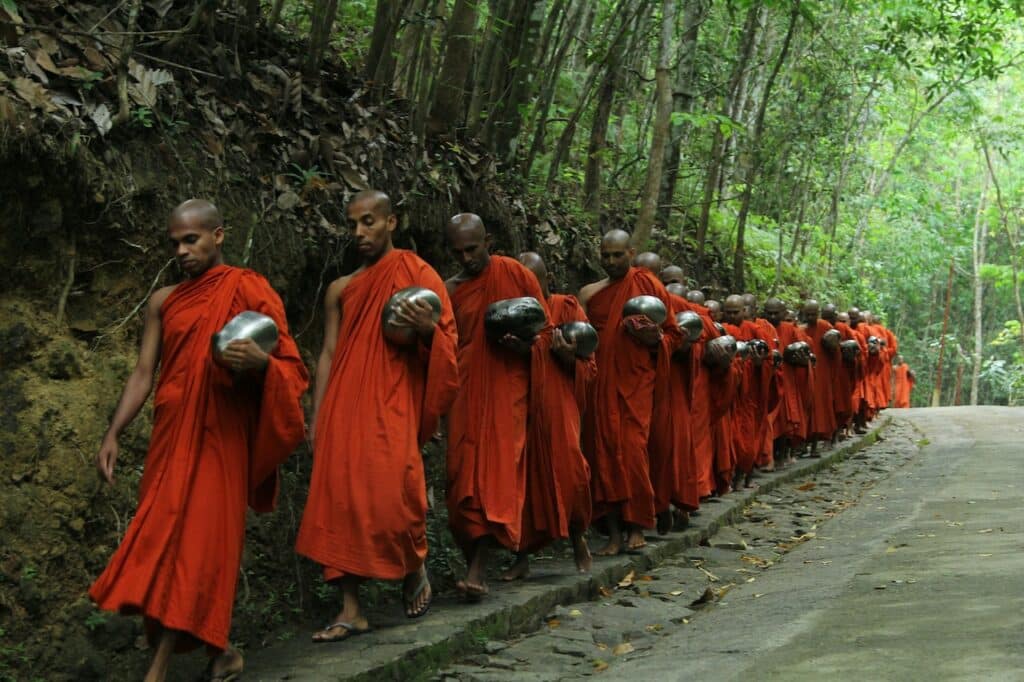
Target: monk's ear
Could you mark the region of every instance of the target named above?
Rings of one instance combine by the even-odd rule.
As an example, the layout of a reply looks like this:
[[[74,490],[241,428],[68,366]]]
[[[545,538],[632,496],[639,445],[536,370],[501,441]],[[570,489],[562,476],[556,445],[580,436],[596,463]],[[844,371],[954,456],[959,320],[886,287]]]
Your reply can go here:
[[[392,213],[388,217],[386,222],[387,226],[388,233],[394,233],[397,227],[397,218],[396,214]]]
[[[214,228],[212,232],[213,234],[215,245],[219,247],[223,244],[224,239],[225,235],[225,231],[222,225]]]
[[[489,233],[485,233],[485,238],[484,243],[489,252],[493,247],[494,242],[492,233],[487,232]]]

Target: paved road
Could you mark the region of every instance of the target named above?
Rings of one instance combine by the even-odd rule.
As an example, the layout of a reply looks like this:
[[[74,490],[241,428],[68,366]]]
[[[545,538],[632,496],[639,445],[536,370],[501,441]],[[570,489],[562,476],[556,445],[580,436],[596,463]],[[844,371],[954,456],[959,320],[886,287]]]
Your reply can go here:
[[[859,493],[859,500],[835,504],[844,491],[783,495],[738,530],[750,541],[750,550],[734,570],[714,545],[659,574],[644,577],[654,586],[673,580],[686,587],[685,571],[710,569],[720,576],[760,572],[745,579],[696,613],[671,603],[670,591],[660,596],[653,587],[639,594],[665,598],[642,600],[633,596],[559,614],[566,624],[575,617],[588,624],[577,631],[561,626],[520,641],[492,646],[493,660],[470,661],[441,672],[459,679],[565,679],[595,676],[611,680],[1024,680],[1024,408],[944,408],[894,411],[897,424],[891,441],[874,447],[895,463],[891,472],[872,461],[847,461],[842,467],[886,472]],[[783,525],[778,507],[801,507],[785,523],[800,524],[800,516],[821,515],[821,504],[834,504],[821,525],[784,528],[804,540],[792,546],[769,539],[785,552],[765,567],[756,562],[767,557],[760,528]],[[623,619],[632,619],[635,634],[602,642],[601,637],[622,629]],[[674,607],[673,627],[661,614]],[[594,645],[605,653],[593,655]]]

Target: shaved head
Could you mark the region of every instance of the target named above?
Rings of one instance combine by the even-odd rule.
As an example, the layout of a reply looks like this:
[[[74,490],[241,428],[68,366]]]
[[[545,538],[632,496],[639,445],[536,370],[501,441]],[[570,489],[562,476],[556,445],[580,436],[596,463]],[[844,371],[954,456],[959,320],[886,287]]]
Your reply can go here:
[[[632,262],[634,266],[646,269],[657,276],[662,272],[662,259],[657,253],[651,252],[644,252],[637,255]]]
[[[209,201],[201,199],[190,199],[180,204],[172,210],[168,221],[169,225],[188,223],[193,227],[211,231],[223,226],[223,219],[217,207]]]
[[[449,250],[462,268],[461,278],[470,279],[480,275],[489,263],[489,236],[481,219],[478,215],[471,213],[461,213],[452,217],[446,227],[446,234]]]
[[[779,299],[774,297],[768,299],[764,304],[763,313],[766,320],[774,326],[778,326],[783,320],[787,312],[785,304]]]
[[[450,241],[456,235],[470,235],[482,239],[486,238],[487,232],[481,218],[477,214],[471,213],[460,213],[451,218],[446,228],[446,234]]]
[[[713,299],[709,299],[704,303],[713,321],[718,322],[722,319],[722,307],[719,301]]]
[[[837,309],[835,305],[831,303],[826,303],[821,310],[821,318],[834,325],[837,320]]]
[[[545,298],[550,297],[549,282],[549,274],[544,261],[542,257],[536,252],[529,251],[520,254],[518,258],[519,262],[532,272],[536,277],[540,285]]]
[[[836,315],[837,322],[838,321],[846,324],[850,324],[851,318],[849,314],[845,312],[841,312]]]
[[[681,284],[679,285],[685,284],[685,273],[681,267],[674,265],[668,265],[661,270],[660,277],[663,283],[667,285],[672,283]]]
[[[631,268],[635,250],[630,243],[630,234],[620,229],[613,229],[603,235],[599,248],[601,266],[611,282],[623,279]]]
[[[383,217],[389,216],[393,214],[392,202],[389,196],[381,190],[363,190],[354,195],[348,205],[354,205],[363,202],[369,202],[374,212]]]
[[[702,305],[705,303],[705,296],[702,291],[694,289],[687,292],[686,299],[691,302]]]
[[[804,323],[809,325],[816,324],[820,316],[820,306],[817,300],[811,299],[807,299],[802,305],[800,313],[800,317]]]
[[[621,229],[612,229],[604,234],[602,238],[601,245],[613,246],[623,248],[629,248],[630,244],[630,237],[629,233]]]
[[[744,319],[745,309],[742,296],[734,294],[727,297],[724,301],[722,307],[722,318],[727,323],[735,325],[740,325]]]

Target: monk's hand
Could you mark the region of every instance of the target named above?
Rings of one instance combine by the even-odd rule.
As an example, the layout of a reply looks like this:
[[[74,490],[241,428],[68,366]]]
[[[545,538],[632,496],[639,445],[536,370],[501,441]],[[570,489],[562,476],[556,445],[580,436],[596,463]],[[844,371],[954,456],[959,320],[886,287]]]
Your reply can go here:
[[[782,353],[777,350],[772,350],[772,354],[773,366],[777,368],[781,366],[783,359]]]
[[[689,353],[692,348],[693,344],[688,338],[684,338],[684,339],[681,345],[675,352],[675,354],[681,356],[689,354]]]
[[[653,347],[658,345],[662,338],[662,331],[658,325],[645,315],[633,315],[623,318],[622,322],[628,333],[641,344],[648,347]]]
[[[255,371],[261,372],[266,368],[269,361],[269,355],[263,351],[253,339],[233,340],[224,351],[223,357],[228,366],[236,373]]]
[[[810,353],[812,354],[809,354],[809,362],[812,367],[816,366],[817,362],[817,357],[814,353]]]
[[[519,355],[526,355],[530,354],[533,343],[536,338],[535,336],[528,340],[525,340],[511,333],[507,333],[498,340],[498,344],[507,349]]]
[[[425,339],[432,337],[436,324],[433,317],[433,307],[424,300],[410,301],[406,300],[399,303],[396,309],[395,319],[398,325],[413,328],[419,336]]]
[[[576,359],[577,343],[575,340],[570,342],[566,339],[561,330],[556,328],[552,334],[552,338],[551,351],[561,362],[567,365],[573,365]]]
[[[119,452],[119,447],[116,437],[108,434],[104,438],[99,451],[95,459],[96,468],[101,478],[109,484],[113,484],[113,471]]]

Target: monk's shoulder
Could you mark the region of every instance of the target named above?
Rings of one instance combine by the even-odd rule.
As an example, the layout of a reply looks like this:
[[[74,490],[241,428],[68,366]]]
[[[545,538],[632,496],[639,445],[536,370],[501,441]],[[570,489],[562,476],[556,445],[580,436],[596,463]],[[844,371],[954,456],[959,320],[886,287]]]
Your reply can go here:
[[[604,289],[609,285],[610,281],[607,277],[603,279],[586,285],[580,290],[578,299],[581,304],[585,306],[590,299],[597,293]]]
[[[154,292],[149,299],[148,309],[150,313],[159,315],[162,306],[177,287],[178,285],[176,284],[163,287]]]

